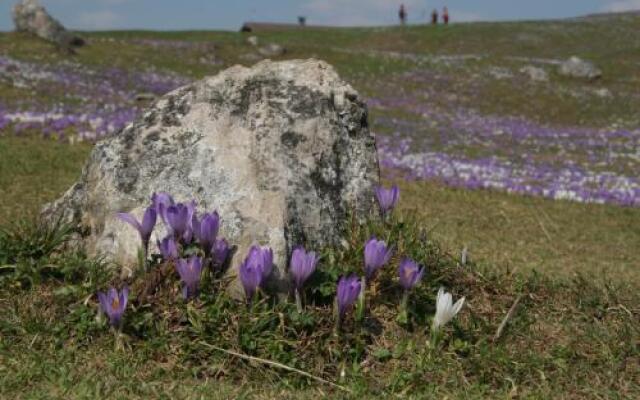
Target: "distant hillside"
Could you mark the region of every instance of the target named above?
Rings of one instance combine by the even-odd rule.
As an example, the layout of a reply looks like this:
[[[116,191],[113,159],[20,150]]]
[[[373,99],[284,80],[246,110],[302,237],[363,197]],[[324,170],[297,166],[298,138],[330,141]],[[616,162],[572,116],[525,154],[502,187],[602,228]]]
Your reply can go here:
[[[636,17],[640,16],[640,9],[636,10],[617,12],[613,12],[599,13],[589,14],[576,18],[579,19],[612,19],[628,17]]]

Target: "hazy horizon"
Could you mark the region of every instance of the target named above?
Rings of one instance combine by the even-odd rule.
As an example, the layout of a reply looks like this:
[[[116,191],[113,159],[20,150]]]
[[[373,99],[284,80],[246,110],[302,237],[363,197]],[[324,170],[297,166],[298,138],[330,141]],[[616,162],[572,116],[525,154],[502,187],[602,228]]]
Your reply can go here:
[[[230,2],[199,0],[184,0],[180,4],[170,0],[39,0],[54,16],[70,29],[81,30],[238,30],[244,21],[253,21],[283,23],[295,23],[298,16],[306,16],[309,25],[350,26],[370,26],[391,25],[397,23],[397,9],[402,2],[408,9],[410,23],[425,23],[432,8],[440,9],[446,4],[449,9],[453,22],[527,20],[538,20],[576,17],[594,13],[627,11],[640,9],[640,0],[586,0],[564,4],[550,0],[540,0],[534,4],[528,1],[496,0],[474,1],[470,0],[436,1],[408,0],[404,1],[370,0],[277,0],[270,1],[242,0]],[[11,10],[16,1],[4,1],[0,6],[0,31],[12,30]]]

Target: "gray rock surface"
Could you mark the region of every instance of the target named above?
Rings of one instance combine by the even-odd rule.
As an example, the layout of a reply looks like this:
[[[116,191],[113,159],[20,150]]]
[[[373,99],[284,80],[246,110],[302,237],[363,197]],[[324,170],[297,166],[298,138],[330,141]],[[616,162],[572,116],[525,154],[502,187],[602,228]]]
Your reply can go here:
[[[570,77],[590,80],[594,80],[600,78],[602,74],[601,70],[596,67],[593,63],[583,60],[575,56],[573,56],[566,61],[561,64],[558,72],[562,75]]]
[[[43,6],[39,4],[38,0],[21,0],[14,6],[12,15],[16,30],[20,32],[27,32],[63,47],[67,48],[84,44],[84,40],[72,34],[66,30],[64,26],[50,15]]]
[[[547,72],[543,68],[528,65],[521,68],[520,71],[523,74],[529,77],[530,80],[537,82],[547,82],[549,79]]]
[[[223,221],[220,234],[239,247],[232,264],[232,274],[253,243],[271,246],[274,250],[275,274],[272,283],[282,289],[286,284],[285,272],[287,255],[295,244],[304,244],[312,249],[340,242],[343,225],[349,212],[361,218],[369,213],[373,204],[373,188],[380,178],[374,136],[369,132],[366,106],[352,87],[341,80],[331,65],[317,60],[296,60],[283,62],[263,61],[250,68],[236,66],[165,95],[141,116],[117,135],[97,143],[78,182],[71,187],[63,197],[45,207],[44,215],[78,223],[87,230],[82,240],[89,252],[102,254],[126,267],[135,265],[139,242],[136,231],[116,218],[116,212],[131,212],[140,218],[153,192],[167,191],[178,201],[196,200],[200,212],[218,210]],[[157,228],[151,243],[165,233]]]

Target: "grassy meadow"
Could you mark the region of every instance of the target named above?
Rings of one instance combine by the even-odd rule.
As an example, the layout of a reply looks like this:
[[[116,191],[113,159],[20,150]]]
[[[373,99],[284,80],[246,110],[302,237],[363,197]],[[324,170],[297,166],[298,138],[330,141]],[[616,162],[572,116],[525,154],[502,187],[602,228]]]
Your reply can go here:
[[[378,136],[385,184],[399,183],[402,199],[389,225],[374,220],[347,232],[348,244],[338,249],[322,249],[321,271],[313,276],[307,312],[302,315],[290,304],[265,298],[248,310],[224,294],[224,281],[208,281],[199,299],[189,304],[180,300],[177,279],[165,279],[151,298],[134,300],[128,311],[122,336],[116,338],[97,314],[96,292],[120,281],[102,259],[90,258],[70,240],[75,227],[42,225],[37,216],[42,205],[59,197],[78,177],[93,141],[70,140],[91,119],[99,131],[108,117],[119,122],[104,127],[105,136],[145,106],[134,99],[138,92],[161,94],[165,87],[213,74],[234,64],[251,65],[258,60],[246,34],[228,32],[84,32],[90,43],[71,56],[57,52],[46,43],[17,33],[0,33],[0,112],[13,116],[22,112],[53,122],[63,109],[74,117],[47,131],[42,124],[0,121],[0,398],[640,398],[640,207],[623,194],[621,186],[635,189],[640,163],[637,159],[640,98],[640,17],[620,15],[612,19],[456,24],[442,29],[425,26],[341,29],[274,30],[255,34],[262,43],[278,43],[288,50],[278,59],[317,57],[331,63],[369,101],[371,130]],[[343,336],[333,335],[332,299],[338,274],[362,270],[362,244],[373,233],[398,246],[398,254],[380,276],[369,317],[361,325],[349,320]],[[414,171],[394,146],[402,141],[415,159],[453,161],[474,171],[482,166],[474,161],[495,156],[504,170],[533,171],[524,183],[492,172],[497,160],[471,181],[423,170],[423,160]],[[456,297],[467,297],[461,315],[445,331],[445,338],[439,348],[429,345],[429,320],[434,311],[435,291],[445,285]],[[419,261],[427,270],[423,283],[411,294],[408,323],[396,321],[399,296],[395,268],[402,253]],[[593,83],[558,76],[554,65],[574,54],[592,61],[603,71],[603,78]],[[248,360],[215,349],[222,348],[297,368],[340,387]],[[518,71],[527,64],[544,68],[550,76],[546,82],[532,82]],[[139,273],[128,281],[133,293],[140,290],[151,276]],[[595,180],[612,185],[602,194],[589,186]],[[559,188],[580,193],[576,201],[561,197]],[[563,182],[554,180],[559,171],[573,171]],[[510,127],[522,136],[506,137]],[[469,261],[460,262],[466,247]]]

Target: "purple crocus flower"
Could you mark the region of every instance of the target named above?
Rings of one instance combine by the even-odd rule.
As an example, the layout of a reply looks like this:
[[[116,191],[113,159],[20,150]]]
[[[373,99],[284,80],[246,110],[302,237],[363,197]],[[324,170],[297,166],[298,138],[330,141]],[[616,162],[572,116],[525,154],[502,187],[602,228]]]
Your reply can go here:
[[[158,241],[158,247],[165,261],[169,261],[177,259],[179,257],[179,253],[178,246],[175,240],[172,236],[166,236],[162,241]]]
[[[187,260],[183,259],[177,260],[176,267],[177,272],[178,272],[183,283],[183,296],[186,300],[197,295],[198,291],[198,286],[200,281],[202,269],[202,262],[201,257],[193,256]]]
[[[248,300],[251,300],[258,287],[263,285],[266,280],[271,273],[273,265],[273,253],[272,249],[266,247],[262,248],[258,246],[252,246],[250,249],[248,254],[244,261],[240,266],[239,272],[241,281],[242,283]]]
[[[260,269],[261,273],[261,277],[260,286],[264,285],[267,279],[270,275],[272,271],[273,265],[273,252],[271,248],[267,247],[260,247],[255,245],[250,248],[248,259],[249,258],[253,261],[251,262],[257,263]]]
[[[305,282],[315,270],[319,259],[315,252],[306,252],[302,246],[296,246],[292,253],[290,265],[290,272],[293,278],[295,288],[297,291],[301,290]]]
[[[337,297],[336,295],[337,302],[339,323],[343,319],[346,312],[355,302],[359,296],[361,289],[361,285],[359,277],[354,274],[347,277],[342,276],[339,281],[337,287]]]
[[[200,221],[194,213],[192,220],[192,227],[194,235],[200,245],[206,256],[210,254],[215,243],[219,229],[220,219],[218,213],[214,211],[212,214],[205,213]]]
[[[98,292],[98,297],[101,308],[103,312],[109,319],[111,325],[115,327],[120,325],[127,304],[129,291],[128,287],[125,285],[119,294],[116,289],[112,287],[106,292]]]
[[[390,189],[380,186],[376,188],[376,197],[382,214],[385,215],[392,211],[395,207],[399,199],[399,189],[397,185],[393,185]]]
[[[195,202],[191,202],[186,204],[180,203],[170,206],[165,209],[165,206],[161,203],[159,207],[162,211],[162,214],[164,214],[170,230],[176,239],[186,242],[190,242],[193,234],[192,227],[192,222],[195,211]]]
[[[251,301],[262,280],[262,270],[259,262],[253,259],[251,252],[239,267],[239,275],[248,301]]]
[[[370,281],[375,275],[376,271],[387,263],[390,259],[394,250],[387,246],[385,242],[372,237],[366,244],[364,249],[365,271],[366,281]]]
[[[214,265],[222,266],[227,259],[230,249],[228,242],[223,238],[219,239],[216,239],[212,249],[212,258]]]
[[[156,223],[157,215],[156,211],[152,206],[146,209],[142,219],[142,223],[138,222],[138,221],[132,214],[128,213],[118,213],[118,217],[123,221],[129,224],[135,228],[138,232],[140,236],[145,253],[145,255],[147,254],[149,242],[151,235]]]
[[[156,210],[157,216],[158,214],[166,225],[167,223],[166,216],[164,212],[169,206],[173,206],[175,204],[173,199],[168,193],[164,192],[157,193],[153,193],[152,198],[151,196],[152,206]]]
[[[401,262],[398,270],[399,274],[399,280],[402,287],[407,291],[411,290],[416,284],[420,282],[423,276],[424,271],[424,267],[420,267],[416,262],[408,258],[404,258]]]

